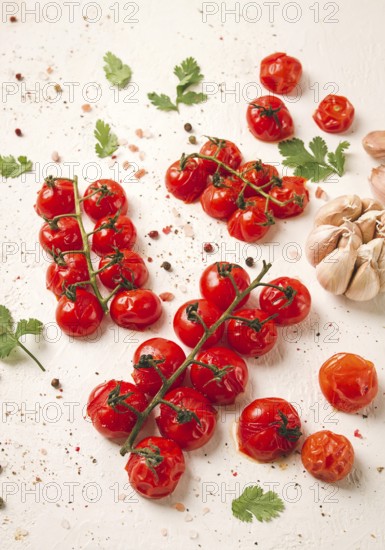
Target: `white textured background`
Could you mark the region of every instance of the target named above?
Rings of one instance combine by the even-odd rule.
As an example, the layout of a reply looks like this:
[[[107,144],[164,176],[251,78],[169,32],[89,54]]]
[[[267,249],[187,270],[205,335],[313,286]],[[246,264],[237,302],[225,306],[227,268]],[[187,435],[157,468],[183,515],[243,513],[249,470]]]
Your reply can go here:
[[[264,550],[339,548],[353,550],[385,547],[382,512],[385,494],[384,483],[384,425],[383,388],[367,417],[331,412],[320,393],[316,375],[322,362],[336,351],[357,352],[375,362],[384,389],[384,299],[361,305],[328,295],[319,286],[304,256],[293,262],[284,247],[290,242],[302,247],[320,201],[314,198],[315,184],[309,184],[312,202],[301,218],[279,223],[270,231],[265,242],[276,243],[272,275],[300,276],[310,289],[314,304],[310,320],[294,332],[280,333],[279,345],[265,358],[249,361],[251,380],[248,391],[237,407],[221,413],[217,433],[208,446],[187,456],[187,472],[173,496],[161,502],[140,501],[130,492],[118,448],[100,437],[83,417],[87,396],[94,385],[112,377],[130,378],[131,356],[138,343],[156,334],[172,338],[171,315],[182,302],[198,295],[198,276],[206,263],[201,244],[209,239],[225,247],[208,261],[223,259],[244,263],[244,257],[260,253],[268,260],[269,246],[246,249],[228,237],[225,225],[208,218],[199,207],[165,198],[164,169],[184,151],[192,151],[182,124],[191,121],[200,144],[205,133],[234,140],[241,148],[247,160],[281,161],[276,146],[257,142],[246,129],[244,92],[252,94],[252,82],[258,83],[259,60],[274,51],[287,51],[303,62],[302,98],[289,104],[299,136],[307,141],[320,132],[311,119],[318,89],[321,98],[334,90],[347,95],[356,108],[356,120],[347,138],[351,141],[345,177],[322,185],[330,197],[354,191],[364,196],[370,194],[367,180],[373,161],[362,151],[361,138],[370,130],[383,129],[384,5],[378,1],[301,2],[301,14],[292,3],[279,2],[269,22],[269,3],[251,2],[239,21],[224,12],[225,4],[210,4],[219,11],[204,23],[199,0],[138,1],[137,23],[122,21],[131,11],[124,1],[114,3],[116,14],[104,1],[97,16],[91,5],[84,14],[97,22],[87,22],[76,4],[72,23],[65,5],[55,24],[22,13],[23,2],[3,2],[2,11],[17,9],[18,23],[1,22],[1,57],[2,92],[0,139],[0,154],[28,154],[41,174],[1,183],[0,237],[2,241],[1,302],[11,308],[16,318],[35,315],[48,325],[48,333],[42,343],[29,342],[49,371],[44,375],[19,351],[0,365],[1,424],[0,429],[0,487],[8,502],[0,514],[0,537],[2,549],[135,549],[260,548]],[[130,201],[130,213],[139,231],[139,251],[152,258],[150,286],[157,292],[172,291],[177,298],[164,306],[164,319],[145,334],[130,334],[106,322],[98,342],[69,342],[67,337],[56,338],[54,322],[55,298],[45,290],[46,260],[40,256],[37,235],[41,222],[32,209],[43,171],[55,150],[60,153],[62,175],[69,175],[70,163],[75,163],[84,189],[83,171],[94,179],[89,163],[96,163],[104,176],[122,179]],[[300,404],[305,434],[327,427],[350,437],[356,452],[355,473],[334,488],[316,481],[304,472],[298,453],[276,465],[258,465],[236,453],[230,431],[236,414],[246,402],[261,396],[280,396]],[[159,112],[149,104],[145,94],[151,91],[174,93],[173,66],[189,55],[196,57],[208,82],[229,90],[239,89],[238,95],[213,93],[206,105],[181,108],[180,114]],[[286,511],[271,524],[243,524],[231,517],[231,501],[248,482],[275,483],[274,489],[286,500]],[[99,117],[111,123],[118,136],[139,147],[145,158],[120,147],[114,172],[94,154],[93,126]],[[104,77],[102,57],[110,49],[133,68],[134,87],[115,95]],[[120,168],[125,159],[149,171],[139,183]],[[101,96],[93,104],[89,82],[100,83]],[[151,241],[144,235],[155,228],[162,233],[159,241]],[[62,380],[62,394],[49,386],[53,376]],[[165,258],[173,264],[172,274],[159,268]],[[191,223],[195,237],[184,237],[184,224]],[[139,140],[135,132],[140,127],[152,136]],[[328,145],[335,147],[340,137],[325,135]],[[182,501],[189,511],[179,513],[172,505]],[[179,232],[166,235],[160,231],[169,224]],[[260,21],[250,22],[256,12],[252,5],[260,7]],[[92,112],[83,114],[81,105],[92,102]],[[52,82],[62,85],[63,94],[54,92]],[[14,73],[22,73],[25,82],[17,83]],[[15,127],[23,130],[24,138],[15,137]],[[364,439],[354,438],[354,429],[359,429]],[[54,20],[55,8],[44,16]],[[26,90],[38,92],[26,98]]]

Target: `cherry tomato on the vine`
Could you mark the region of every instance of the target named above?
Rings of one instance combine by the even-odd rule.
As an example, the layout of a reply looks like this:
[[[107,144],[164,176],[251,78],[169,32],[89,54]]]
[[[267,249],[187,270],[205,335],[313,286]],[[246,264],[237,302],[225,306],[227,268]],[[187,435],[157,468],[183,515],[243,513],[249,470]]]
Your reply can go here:
[[[247,181],[257,187],[264,187],[264,191],[267,192],[276,178],[278,178],[278,170],[272,165],[262,163],[261,161],[250,161],[241,165],[238,170]],[[246,186],[244,193],[244,197],[248,198],[256,195],[256,190],[250,186]],[[238,179],[238,184],[242,187],[245,183]],[[270,182],[270,185],[266,185]]]
[[[321,367],[319,373],[319,381],[322,393],[331,405],[339,410],[350,413],[356,412],[371,403],[378,393],[378,382],[377,373],[373,363],[356,354],[348,353],[337,353],[328,359]]]
[[[233,237],[246,242],[254,242],[264,237],[270,228],[271,221],[264,210],[266,201],[260,197],[251,197],[246,200],[244,208],[240,208],[235,211],[227,222],[227,227],[230,235]]]
[[[113,321],[121,327],[136,330],[143,330],[147,327],[155,323],[160,317],[162,313],[162,306],[159,297],[150,290],[146,289],[135,289],[133,290],[121,290],[113,297],[110,306],[110,314]]]
[[[287,108],[281,99],[273,96],[262,96],[254,100],[249,104],[246,115],[248,126],[252,134],[257,138],[263,141],[269,142],[280,141],[289,138],[294,132],[294,125],[293,120]]]
[[[46,275],[46,285],[47,289],[53,292],[57,296],[61,296],[65,288],[75,283],[87,281],[89,280],[89,274],[87,262],[84,254],[79,253],[71,254],[64,254],[60,257],[48,267]],[[84,284],[83,288],[86,288]]]
[[[235,315],[240,318],[244,318],[245,321],[238,319],[230,319],[227,328],[227,336],[228,344],[237,352],[243,355],[253,357],[258,357],[263,355],[270,351],[276,343],[278,336],[276,326],[273,320],[265,321],[269,316],[264,312],[256,308],[254,309],[245,309],[237,311]]]
[[[114,215],[118,212],[122,215],[126,214],[128,207],[128,203],[126,194],[122,186],[113,180],[107,179],[100,179],[90,184],[85,191],[83,201],[83,206],[86,213],[94,222],[98,221],[101,218]]]
[[[278,52],[265,57],[261,62],[260,71],[260,79],[262,84],[269,90],[275,93],[282,94],[290,93],[296,86],[299,82],[302,75],[302,66],[298,59],[287,55],[286,53]]]
[[[354,461],[354,450],[349,440],[344,436],[327,430],[323,430],[312,434],[306,439],[302,448],[301,455],[302,462],[306,470],[316,478],[328,483],[333,483],[346,477],[352,469]]]
[[[59,215],[75,212],[75,202],[73,184],[72,180],[48,177],[45,181],[38,195],[36,202],[35,209],[38,215],[46,218],[51,219]]]
[[[136,287],[141,287],[147,282],[149,275],[148,270],[141,256],[135,252],[127,249],[123,249],[102,258],[99,263],[99,270],[103,269],[98,275],[100,280],[106,288],[112,290],[125,279]]]
[[[231,168],[235,170],[238,168],[242,161],[242,154],[236,145],[232,141],[216,138],[212,138],[205,143],[200,150],[200,154],[208,156],[215,156],[215,158],[227,165]],[[208,174],[212,174],[217,171],[218,165],[214,160],[202,159],[203,165]],[[221,167],[218,172],[223,176],[231,174],[227,170]]]
[[[240,451],[253,458],[259,461],[266,462],[273,461],[278,458],[292,452],[295,448],[301,435],[301,424],[299,416],[294,407],[286,400],[279,398],[262,398],[255,400],[247,406],[242,412],[238,424],[237,437]]]
[[[75,337],[81,337],[89,335],[95,332],[100,325],[104,315],[102,307],[96,297],[91,292],[76,287],[76,296],[74,300],[64,295],[59,299],[56,310],[56,321],[60,328],[68,335]]]
[[[114,252],[115,248],[122,249],[132,249],[136,241],[137,233],[134,225],[130,218],[124,215],[118,215],[120,216],[102,218],[96,223],[92,237],[92,249],[98,256],[105,256]]]
[[[239,265],[226,262],[216,262],[205,269],[200,278],[200,291],[203,297],[216,305],[221,311],[225,311],[229,307],[236,297],[236,291],[232,282],[232,279],[240,292],[243,292],[250,285],[250,278],[247,272]],[[236,307],[240,307],[248,301],[250,295],[248,293]]]
[[[330,94],[321,101],[313,115],[314,120],[321,130],[330,133],[341,133],[347,131],[353,123],[355,111],[353,106],[346,97]]]
[[[209,329],[222,315],[222,311],[213,303],[204,299],[198,299],[196,300],[191,300],[182,305],[177,311],[174,317],[173,324],[174,330],[176,334],[184,344],[192,348],[199,342],[204,333],[204,328],[198,319],[197,314]],[[206,341],[202,348],[205,349],[216,344],[222,337],[224,330],[223,322]]]
[[[291,201],[287,204],[282,206],[270,201],[270,206],[275,217],[280,218],[286,218],[296,216],[302,213],[306,207],[309,201],[309,193],[306,187],[306,179],[298,176],[284,176],[281,181],[281,185],[274,185],[269,192],[269,195],[280,202]]]
[[[208,185],[201,195],[200,200],[203,210],[210,216],[217,219],[228,219],[234,211],[238,208],[237,203],[238,196],[241,190],[233,179],[225,178],[218,183]]]
[[[144,411],[148,404],[146,396],[133,384],[123,381],[110,380],[95,387],[88,398],[87,413],[91,420],[93,425],[98,432],[107,438],[112,440],[121,441],[127,438],[135,425],[137,418],[136,414],[125,405],[128,405],[140,412]]]
[[[179,160],[173,163],[167,170],[165,178],[165,182],[167,190],[178,199],[182,200],[186,203],[191,203],[197,200],[207,185],[208,172],[200,159],[190,158],[187,161],[182,171]]]
[[[157,499],[165,497],[169,495],[175,490],[180,478],[185,470],[185,463],[183,454],[179,446],[172,440],[161,437],[152,436],[144,439],[137,444],[135,448],[135,452],[131,453],[130,457],[125,468],[128,474],[130,485],[141,495],[150,499]]]
[[[284,292],[274,287],[263,287],[259,297],[260,308],[270,316],[276,314],[274,318],[274,322],[279,325],[292,325],[301,322],[308,316],[311,306],[311,296],[306,286],[296,279],[287,277],[280,277],[273,280],[268,283],[285,289],[289,288],[289,292],[293,297],[286,296]],[[291,290],[295,290],[295,295]]]
[[[198,449],[207,443],[213,435],[216,424],[216,418],[217,412],[213,407],[208,399],[204,395],[192,388],[182,387],[170,391],[164,396],[164,400],[170,402],[174,408],[162,403],[160,406],[159,415],[156,419],[158,428],[162,435],[175,441],[182,449],[189,450]]]
[[[39,232],[39,241],[43,249],[47,251],[55,253],[76,250],[82,250],[83,246],[82,238],[78,222],[74,217],[64,217],[58,219],[56,224],[53,227],[49,222],[44,223]]]

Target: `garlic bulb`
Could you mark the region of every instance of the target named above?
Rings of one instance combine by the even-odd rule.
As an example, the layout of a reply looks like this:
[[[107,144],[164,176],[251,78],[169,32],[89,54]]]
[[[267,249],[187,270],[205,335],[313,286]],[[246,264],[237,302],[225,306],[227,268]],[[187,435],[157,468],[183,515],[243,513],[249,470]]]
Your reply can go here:
[[[363,146],[366,152],[373,157],[377,159],[385,158],[385,131],[372,131],[365,136],[362,141]]]
[[[373,194],[378,199],[383,203],[385,203],[385,165],[382,164],[376,168],[373,168],[369,180]]]
[[[315,224],[316,226],[329,224],[338,226],[342,224],[345,220],[349,220],[353,221],[359,217],[362,211],[362,203],[360,198],[356,195],[344,195],[330,201],[320,208],[315,217]]]
[[[314,228],[308,237],[305,247],[307,259],[311,265],[315,266],[321,262],[322,260],[336,248],[339,239],[344,229],[342,227],[338,227],[331,225],[321,225]]]
[[[381,285],[378,270],[374,267],[372,259],[363,263],[356,271],[348,288],[345,293],[346,296],[351,299],[357,301],[366,301],[374,298],[379,293]]]
[[[352,238],[350,238],[346,246],[336,249],[331,253],[329,254],[317,265],[316,270],[317,279],[323,288],[336,295],[344,294],[348,286],[353,273],[357,256],[357,250],[353,245]]]

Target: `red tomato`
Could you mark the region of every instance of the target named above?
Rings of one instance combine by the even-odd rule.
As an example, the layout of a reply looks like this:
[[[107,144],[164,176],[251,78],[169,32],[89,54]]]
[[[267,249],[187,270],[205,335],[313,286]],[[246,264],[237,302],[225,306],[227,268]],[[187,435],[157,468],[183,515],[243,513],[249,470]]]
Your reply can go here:
[[[355,110],[353,106],[346,97],[330,94],[321,101],[313,115],[313,118],[317,125],[324,131],[330,133],[341,133],[347,131],[350,127],[354,119]]]
[[[354,450],[350,442],[345,436],[333,433],[334,432],[323,430],[310,435],[305,441],[301,453],[302,462],[306,470],[314,477],[328,483],[332,483],[340,480],[346,477],[352,469],[354,461]]]
[[[301,423],[297,412],[291,404],[285,400],[280,398],[263,398],[255,400],[246,407],[242,412],[238,424],[237,437],[240,451],[253,458],[259,461],[265,462],[269,462],[292,452],[296,447],[301,434]]]
[[[179,160],[173,163],[167,170],[165,178],[166,189],[177,198],[187,203],[192,203],[198,198],[206,187],[208,174],[204,167],[202,162],[198,159],[191,158],[187,162],[183,170],[181,170]]]
[[[157,295],[150,290],[146,289],[135,289],[133,290],[123,290],[115,294],[110,304],[110,314],[113,321],[118,325],[124,328],[136,330],[143,330],[147,327],[155,323],[160,317],[162,313],[162,309],[161,302]]]
[[[257,187],[263,187],[266,192],[271,188],[271,184],[267,185],[269,182],[273,183],[274,178],[278,178],[278,171],[274,166],[260,162],[262,161],[250,161],[240,166],[238,170],[247,181]],[[244,193],[244,197],[248,198],[256,195],[256,191],[251,186],[247,186]],[[238,180],[238,183],[242,188],[243,184],[242,180]]]
[[[57,224],[55,228],[52,228],[48,222],[44,223],[39,232],[39,238],[40,244],[44,250],[54,253],[77,250],[82,250],[83,246],[82,238],[78,222],[74,217],[64,217],[57,220]]]
[[[241,189],[236,186],[234,180],[225,177],[220,183],[208,185],[201,195],[200,200],[203,210],[210,216],[217,219],[228,219],[237,208],[237,200]]]
[[[280,218],[286,218],[296,216],[302,213],[306,207],[309,201],[309,193],[305,185],[307,179],[297,176],[284,176],[282,179],[282,186],[275,185],[269,192],[270,196],[281,202],[285,202],[293,199],[298,195],[300,204],[293,201],[283,206],[278,205],[271,201],[270,206],[275,217]]]
[[[184,344],[192,348],[195,347],[204,334],[204,328],[198,320],[194,320],[197,313],[209,329],[219,319],[222,313],[216,305],[207,300],[201,299],[196,300],[191,300],[182,305],[177,311],[174,317],[173,324],[174,330],[176,334]],[[203,346],[204,349],[216,344],[222,337],[224,330],[223,324],[221,324],[207,340]]]
[[[225,347],[217,346],[198,353],[195,358],[198,361],[207,365],[212,365],[218,369],[218,375],[211,369],[200,364],[194,363],[191,365],[190,376],[191,382],[195,389],[199,391],[213,403],[220,405],[232,404],[240,393],[244,393],[248,378],[248,370],[245,361],[233,351]]]
[[[254,242],[264,237],[268,231],[271,224],[271,222],[264,210],[265,206],[265,200],[259,197],[252,197],[246,200],[245,207],[235,211],[228,221],[227,226],[229,233],[232,237],[236,238],[245,242]]]
[[[311,306],[311,297],[307,288],[299,280],[287,277],[280,277],[269,282],[268,284],[276,285],[285,289],[291,289],[296,292],[289,306],[287,305],[290,301],[283,291],[273,287],[264,287],[261,292],[259,298],[260,308],[270,316],[276,314],[274,321],[276,324],[285,326],[295,324],[304,320],[309,314]]]
[[[269,90],[275,93],[282,94],[290,93],[298,84],[302,75],[302,66],[298,59],[287,55],[281,52],[277,52],[268,56],[261,61],[260,74],[261,83]]]
[[[230,141],[216,138],[212,138],[204,144],[200,150],[200,154],[208,156],[215,156],[220,161],[227,165],[231,168],[235,170],[238,168],[242,161],[242,154],[236,145]],[[218,164],[213,161],[207,159],[203,159],[202,162],[205,169],[208,174],[214,174],[218,168]],[[219,168],[219,173],[224,176],[229,174],[227,170],[223,168]]]
[[[138,493],[145,497],[152,499],[157,499],[165,497],[169,495],[175,490],[180,478],[185,470],[185,463],[183,454],[180,448],[174,441],[160,437],[151,436],[144,439],[135,447],[135,452],[132,452],[125,468],[128,473],[130,484]]]
[[[262,96],[254,100],[249,104],[246,117],[249,129],[255,137],[263,141],[269,142],[280,141],[288,138],[294,134],[294,125],[293,120],[287,108],[281,99],[273,96]]]
[[[94,388],[89,397],[87,407],[87,414],[90,418],[96,430],[106,438],[117,441],[124,441],[130,434],[136,423],[137,418],[136,414],[124,405],[127,404],[140,412],[145,410],[148,403],[145,396],[134,384],[123,381],[110,380],[101,384]]]
[[[84,254],[66,254],[59,258],[48,267],[46,275],[46,285],[47,289],[53,292],[57,296],[61,296],[63,293],[63,289],[73,284],[89,280],[89,273],[86,259]]]
[[[150,366],[155,364],[158,370],[168,379],[173,375],[186,359],[186,356],[181,347],[172,341],[162,338],[152,338],[142,343],[136,350],[133,357],[134,369],[132,376],[138,388],[148,395],[153,396],[158,392],[162,385],[162,381],[156,369]],[[184,383],[185,373],[182,373],[175,381],[170,388],[178,387]]]
[[[216,418],[217,412],[206,398],[199,392],[194,389],[185,387],[181,387],[170,391],[164,396],[164,400],[170,402],[173,406],[178,408],[178,411],[162,403],[160,407],[159,415],[156,419],[158,428],[162,435],[173,440],[183,449],[188,451],[198,449],[207,443],[213,435],[216,424]]]
[[[136,241],[137,234],[135,226],[129,217],[123,215],[119,215],[114,218],[110,217],[101,218],[96,224],[94,230],[95,232],[92,236],[92,249],[98,256],[104,256],[114,252],[114,248],[123,249],[132,249]]]
[[[244,309],[236,312],[236,317],[241,317],[249,321],[254,321],[254,327],[248,323],[238,319],[232,319],[228,322],[227,331],[227,336],[228,344],[237,352],[250,357],[258,357],[263,355],[270,351],[276,343],[277,339],[277,330],[273,320],[266,321],[258,331],[259,322],[265,321],[268,317],[266,313],[258,309]]]
[[[62,214],[73,213],[75,212],[75,202],[73,186],[73,182],[66,179],[47,177],[41,189],[38,194],[35,209],[38,215],[50,219]]]
[[[247,272],[239,265],[226,262],[216,262],[205,269],[200,278],[200,291],[203,297],[213,303],[222,311],[227,310],[236,297],[236,292],[230,277],[230,275],[241,293],[250,285],[250,278]],[[239,308],[248,301],[250,295],[248,294],[238,305]]]
[[[319,373],[319,381],[322,393],[330,404],[337,409],[346,412],[351,413],[356,412],[371,403],[378,393],[378,380],[376,370],[373,363],[357,355],[349,353],[338,353],[329,358],[321,367]]]
[[[97,299],[91,292],[78,288],[76,290],[76,299],[72,300],[65,295],[59,299],[56,310],[56,321],[59,326],[67,335],[75,337],[81,337],[89,335],[95,332],[100,325],[104,315],[102,307]]]
[[[122,186],[113,180],[107,179],[102,179],[96,181],[88,186],[84,194],[83,206],[87,215],[95,222],[104,217],[115,215],[118,212],[122,215],[126,214],[128,207],[128,203],[126,194]]]
[[[141,256],[131,250],[123,249],[102,258],[99,263],[99,269],[105,268],[98,275],[99,279],[106,288],[112,290],[125,279],[126,279],[136,287],[141,287],[147,282],[149,275],[148,270]]]

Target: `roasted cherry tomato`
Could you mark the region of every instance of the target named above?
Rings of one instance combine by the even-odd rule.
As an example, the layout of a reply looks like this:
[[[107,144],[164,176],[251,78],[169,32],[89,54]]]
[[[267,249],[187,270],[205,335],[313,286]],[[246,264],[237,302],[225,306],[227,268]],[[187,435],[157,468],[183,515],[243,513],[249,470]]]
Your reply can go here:
[[[167,190],[178,199],[182,200],[186,203],[191,203],[198,199],[207,185],[207,181],[208,173],[200,159],[194,159],[192,158],[187,160],[187,162],[182,171],[181,169],[179,160],[173,163],[167,170],[165,178],[165,182]]]
[[[89,397],[87,407],[87,414],[90,418],[96,430],[105,437],[119,442],[126,439],[130,434],[136,423],[137,417],[126,405],[135,409],[140,412],[146,409],[148,402],[145,396],[134,384],[123,381],[110,380],[101,384],[94,388]]]
[[[271,287],[264,287],[261,292],[259,298],[260,308],[270,316],[276,314],[274,318],[274,322],[279,325],[292,325],[301,322],[308,316],[311,306],[311,297],[307,288],[299,280],[287,277],[280,277],[269,282],[269,284],[281,287],[287,290],[287,294],[277,288]]]
[[[227,226],[230,235],[233,237],[246,242],[254,242],[264,237],[268,231],[271,224],[269,217],[266,214],[264,210],[265,206],[265,200],[258,197],[251,197],[245,201],[245,206],[236,210],[228,221]]]
[[[141,256],[133,251],[127,249],[123,249],[102,258],[99,263],[99,270],[103,269],[98,275],[100,280],[106,288],[112,290],[120,283],[125,280],[126,280],[135,287],[141,287],[147,282],[149,275],[148,270]]]
[[[319,373],[319,381],[322,393],[330,404],[337,409],[346,412],[351,413],[356,412],[371,403],[378,393],[378,380],[376,370],[373,363],[365,359],[358,355],[350,353],[338,353],[329,358],[321,367]]]
[[[278,176],[278,171],[273,165],[265,164],[259,160],[257,161],[250,161],[240,166],[238,170],[247,181],[257,187],[262,187],[266,193],[270,189],[272,184]],[[246,186],[244,193],[244,197],[248,198],[256,195],[256,191],[250,186]],[[238,185],[242,188],[245,182],[239,179],[237,181]]]
[[[280,398],[261,398],[254,401],[247,406],[242,412],[238,424],[237,437],[240,451],[253,458],[259,461],[266,462],[272,461],[284,455],[287,455],[294,450],[301,435],[301,423],[297,412],[291,404],[285,400]]]
[[[210,440],[214,432],[217,412],[212,406],[206,397],[194,389],[185,387],[181,387],[170,391],[164,396],[164,400],[170,402],[174,408],[162,403],[160,407],[159,415],[156,419],[158,428],[162,435],[175,441],[184,450],[192,450],[200,448]]]
[[[64,295],[59,299],[56,310],[56,321],[59,326],[67,335],[75,337],[81,337],[89,335],[95,332],[100,325],[104,315],[102,307],[96,297],[88,291],[77,287],[75,301]]]
[[[39,232],[39,240],[40,244],[45,251],[56,253],[75,250],[82,250],[83,247],[82,238],[78,222],[74,217],[64,217],[59,219],[53,224],[48,222],[44,223]]]
[[[354,461],[354,450],[351,443],[345,436],[334,433],[330,431],[325,430],[314,433],[306,439],[302,448],[301,455],[302,462],[306,470],[314,477],[328,483],[332,483],[340,480],[346,477],[352,469]]]
[[[84,194],[83,205],[86,214],[95,222],[104,217],[114,215],[118,212],[122,215],[126,214],[128,207],[128,203],[126,194],[122,186],[113,180],[107,179],[102,179],[96,181],[88,186]]]
[[[298,59],[287,55],[281,52],[277,52],[268,56],[261,61],[260,72],[260,81],[267,89],[275,93],[282,94],[286,94],[291,92],[296,87],[300,80],[302,75],[302,66]]]
[[[200,150],[201,155],[204,155],[214,157],[236,171],[242,161],[242,154],[236,145],[232,141],[216,138],[212,138],[204,144]],[[207,159],[203,159],[202,162],[205,169],[208,174],[212,174],[217,171],[218,165],[216,162]],[[222,176],[229,175],[227,170],[220,167],[219,172]]]
[[[294,134],[294,125],[293,120],[287,108],[281,99],[273,96],[262,96],[254,100],[249,104],[246,115],[248,126],[252,134],[257,138],[266,142],[271,142],[280,141],[288,138]]]
[[[309,201],[309,193],[305,186],[307,179],[297,176],[284,176],[281,181],[281,184],[273,186],[269,192],[270,196],[281,202],[292,201],[287,204],[282,206],[276,204],[272,201],[269,203],[275,217],[280,218],[286,218],[296,216],[302,213],[306,207]],[[295,203],[292,199],[296,199]]]
[[[233,351],[223,346],[217,346],[198,353],[194,359],[200,363],[192,363],[190,371],[190,377],[192,385],[213,403],[220,405],[232,404],[240,393],[244,393],[248,378],[248,370],[245,361]],[[214,368],[205,367],[204,365],[209,365]],[[218,372],[214,372],[215,367]]]
[[[136,330],[143,330],[147,327],[155,323],[160,317],[162,313],[162,306],[159,297],[150,290],[146,289],[135,289],[133,290],[123,290],[118,292],[113,298],[110,304],[110,314],[113,321],[118,325],[124,328]]]
[[[227,331],[227,336],[228,344],[237,352],[243,355],[253,357],[258,357],[263,355],[270,351],[274,346],[277,340],[277,330],[273,320],[265,321],[269,316],[264,312],[258,309],[244,309],[236,312],[236,317],[241,317],[247,320],[232,319],[228,322]],[[264,322],[262,326],[260,322]]]
[[[154,396],[162,386],[162,380],[158,372],[159,370],[167,380],[177,371],[186,358],[185,354],[181,347],[172,341],[162,338],[152,338],[142,343],[136,350],[133,357],[134,369],[132,376],[138,388],[150,396]],[[185,371],[176,379],[171,388],[177,387],[183,384],[185,376]]]
[[[136,241],[137,233],[134,225],[130,218],[124,215],[120,215],[118,216],[101,218],[96,224],[94,229],[95,233],[92,236],[92,249],[98,256],[104,256],[113,253],[115,249],[132,249]]]
[[[38,215],[46,218],[51,219],[59,215],[75,212],[75,202],[73,184],[71,180],[47,177],[41,189],[38,194],[35,209]]]
[[[234,211],[238,208],[237,201],[241,188],[237,187],[234,180],[229,178],[224,178],[218,183],[208,185],[201,195],[200,200],[203,210],[210,216],[217,219],[228,219]]]
[[[176,334],[184,344],[192,348],[199,342],[204,333],[204,328],[197,318],[197,314],[209,329],[222,315],[222,311],[218,309],[216,305],[209,301],[204,299],[198,299],[196,300],[191,300],[182,305],[177,311],[174,317],[173,324],[174,330]],[[224,330],[223,324],[221,324],[207,340],[203,346],[204,349],[216,344],[222,337]]]
[[[354,119],[355,110],[353,106],[346,97],[330,94],[321,101],[313,115],[313,118],[317,125],[324,131],[330,133],[341,133],[347,131],[350,127]]]
[[[135,447],[135,452],[131,453],[130,457],[125,468],[128,473],[130,485],[141,495],[150,499],[157,499],[165,497],[169,495],[175,490],[180,478],[185,470],[185,463],[183,454],[179,446],[172,440],[161,437],[152,436],[144,439]]]
[[[86,259],[84,254],[78,253],[73,254],[63,254],[62,256],[56,257],[55,261],[48,267],[46,275],[46,285],[47,289],[53,292],[56,296],[60,296],[63,294],[63,290],[73,284],[80,282],[89,281],[89,273]]]
[[[243,292],[250,284],[250,278],[247,272],[239,265],[226,262],[216,262],[205,269],[200,278],[200,291],[203,297],[216,305],[221,311],[225,311],[229,307],[236,297],[236,292],[232,282],[232,279],[240,292]],[[238,305],[239,308],[248,301],[250,295],[248,293]]]

